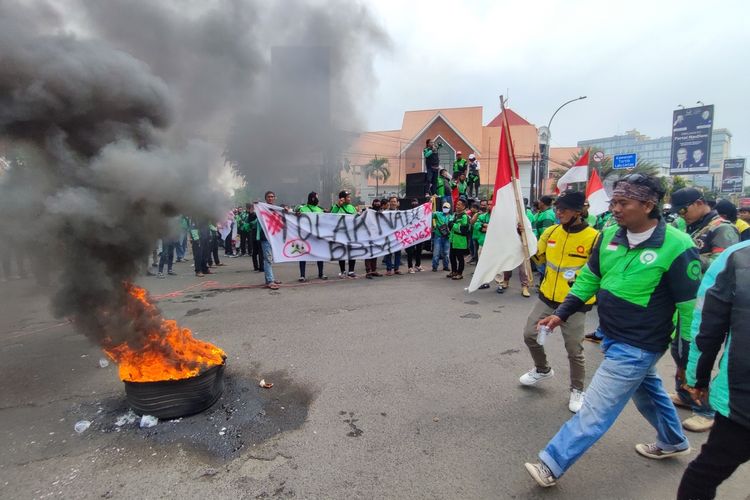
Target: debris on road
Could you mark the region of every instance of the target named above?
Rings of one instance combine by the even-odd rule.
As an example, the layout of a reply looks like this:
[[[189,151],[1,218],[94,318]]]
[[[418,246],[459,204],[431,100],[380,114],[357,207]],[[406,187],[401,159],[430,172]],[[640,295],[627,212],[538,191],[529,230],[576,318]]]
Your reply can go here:
[[[79,434],[81,434],[87,430],[90,426],[91,422],[87,420],[82,420],[77,422],[74,426],[74,430]]]
[[[141,418],[140,425],[139,423],[140,428],[150,428],[156,426],[158,423],[158,418],[154,416],[150,415],[143,415]]]
[[[266,383],[265,379],[261,379],[259,383],[259,385],[261,388],[265,388],[269,389],[273,387],[273,383]]]

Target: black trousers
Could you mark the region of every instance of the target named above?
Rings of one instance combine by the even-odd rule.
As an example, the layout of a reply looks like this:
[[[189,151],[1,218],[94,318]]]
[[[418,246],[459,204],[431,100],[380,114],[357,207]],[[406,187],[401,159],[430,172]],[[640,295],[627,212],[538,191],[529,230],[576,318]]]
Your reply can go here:
[[[459,274],[463,274],[465,263],[465,257],[469,251],[466,249],[460,249],[450,248],[450,254],[451,272]]]
[[[306,275],[306,261],[299,261],[300,276],[304,278]],[[323,276],[324,262],[322,261],[317,261],[318,276],[319,278]]]
[[[238,233],[240,237],[240,255],[251,254],[252,252],[252,244],[250,241],[250,233],[242,231]]]
[[[209,254],[207,258],[208,265],[211,266],[215,264],[218,265],[220,264],[219,257],[219,238],[218,233],[209,239],[208,245],[210,249]]]
[[[717,487],[726,479],[742,464],[750,460],[750,428],[741,426],[716,412],[714,424],[710,432],[707,442],[702,446],[700,454],[688,466],[684,473],[678,489],[677,500],[702,500],[715,498]]]
[[[194,261],[194,269],[196,273],[204,273],[208,272],[208,268],[206,259],[204,258],[204,254],[203,249],[198,241],[192,241],[191,244]]]
[[[406,248],[408,268],[414,267],[413,262],[417,267],[421,266],[422,243]]]
[[[253,270],[264,271],[264,262],[261,245],[260,241],[252,238],[249,249],[249,253],[252,257],[253,265]]]
[[[347,261],[343,260],[339,260],[340,273],[344,273],[346,271],[346,267]],[[351,259],[353,260],[348,260],[348,272],[354,272],[355,264],[355,260]]]
[[[225,255],[230,256],[230,255],[234,255],[234,251],[233,244],[232,233],[230,232],[224,240],[224,245]]]

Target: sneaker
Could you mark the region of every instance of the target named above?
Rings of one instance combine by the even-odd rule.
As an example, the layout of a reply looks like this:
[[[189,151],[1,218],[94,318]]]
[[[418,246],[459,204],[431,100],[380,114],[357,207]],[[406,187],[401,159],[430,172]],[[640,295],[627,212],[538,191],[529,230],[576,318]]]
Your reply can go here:
[[[446,278],[453,278],[453,275],[454,277],[456,273],[452,272],[450,272],[447,276],[446,274]]]
[[[374,277],[382,277],[383,275],[383,274],[376,271],[377,272],[373,272],[372,275]]]
[[[438,272],[438,268],[432,268],[432,272]]]
[[[599,344],[602,342],[602,338],[597,336],[595,331],[591,333],[584,336],[584,340],[597,344]]]
[[[306,282],[307,280],[304,276],[300,276],[298,279],[298,282]]]
[[[345,272],[341,272],[338,274],[338,278],[340,279],[344,279],[346,277],[346,273]]]
[[[690,409],[691,407],[689,404],[684,402],[677,393],[671,392],[673,393],[669,393],[670,398],[672,401],[675,407],[687,409]]]
[[[584,392],[576,389],[570,389],[569,406],[569,410],[574,413],[577,413],[581,408],[583,404],[585,395]]]
[[[463,279],[463,275],[459,274],[457,274],[452,277],[453,280],[459,280]]]
[[[646,444],[638,444],[634,447],[638,453],[644,457],[658,460],[671,457],[689,454],[691,450],[688,448],[681,450],[667,451],[663,450],[655,443],[650,443]]]
[[[355,272],[351,271],[346,275],[350,278],[356,278],[357,276]]]
[[[519,378],[519,382],[523,385],[529,386],[534,385],[541,380],[553,377],[554,375],[554,370],[550,368],[548,372],[544,373],[537,371],[536,367],[531,370],[523,375]]]
[[[403,274],[400,270],[396,269],[394,272],[394,274],[398,275],[402,275]]]
[[[328,276],[326,275],[320,275],[319,274],[318,279],[324,280],[328,280]]]
[[[165,278],[165,274],[162,272],[158,272],[157,274],[157,278],[163,279]]]
[[[714,423],[714,419],[701,416],[702,415],[692,414],[694,415],[682,421],[682,425],[686,430],[694,432],[704,432],[708,431],[712,428]]]
[[[443,269],[444,272],[449,272],[450,270],[449,268],[445,267]]]
[[[526,470],[539,486],[545,488],[556,485],[556,480],[550,469],[542,462],[536,463],[524,463]]]
[[[409,268],[408,271],[409,274],[415,274],[415,272],[416,272],[414,268]]]
[[[486,283],[479,286],[479,289],[486,289],[490,288],[490,284],[488,283]]]
[[[498,286],[496,290],[496,293],[501,294],[503,294],[505,290],[502,286]]]
[[[528,288],[527,286],[523,286],[521,292],[522,296],[527,298],[530,297],[530,293]]]
[[[199,277],[204,277],[204,274],[200,272],[198,272],[194,274],[196,275],[194,276]]]
[[[167,274],[170,275],[177,275],[177,273],[176,272],[172,270],[168,270]]]
[[[417,266],[415,269],[416,272],[423,272],[424,270],[425,269],[421,266]]]

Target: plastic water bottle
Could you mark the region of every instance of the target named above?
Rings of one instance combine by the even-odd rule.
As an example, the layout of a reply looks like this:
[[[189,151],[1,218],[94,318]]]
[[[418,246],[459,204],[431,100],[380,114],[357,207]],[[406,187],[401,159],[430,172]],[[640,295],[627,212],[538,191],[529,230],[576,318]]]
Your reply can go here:
[[[537,343],[540,345],[544,345],[548,336],[552,331],[551,329],[546,326],[543,325],[538,328]]]

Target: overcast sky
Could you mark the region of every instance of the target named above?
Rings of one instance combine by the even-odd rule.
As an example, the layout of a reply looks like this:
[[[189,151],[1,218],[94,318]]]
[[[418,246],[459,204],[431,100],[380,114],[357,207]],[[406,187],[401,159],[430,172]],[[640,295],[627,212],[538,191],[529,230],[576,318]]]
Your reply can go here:
[[[634,128],[651,137],[670,136],[672,112],[680,104],[690,108],[699,100],[715,106],[714,128],[728,128],[732,134],[732,156],[750,156],[750,127],[745,116],[750,109],[749,18],[750,4],[739,1],[649,1],[607,2],[588,0],[522,2],[518,1],[369,0],[372,9],[392,38],[392,50],[376,60],[378,81],[367,123],[371,130],[400,129],[404,110],[483,105],[486,122],[499,111],[498,94],[510,95],[509,106],[537,126],[545,125],[559,104],[583,94],[589,98],[569,105],[557,114],[551,126],[553,146],[574,146],[577,141],[620,134]]]

